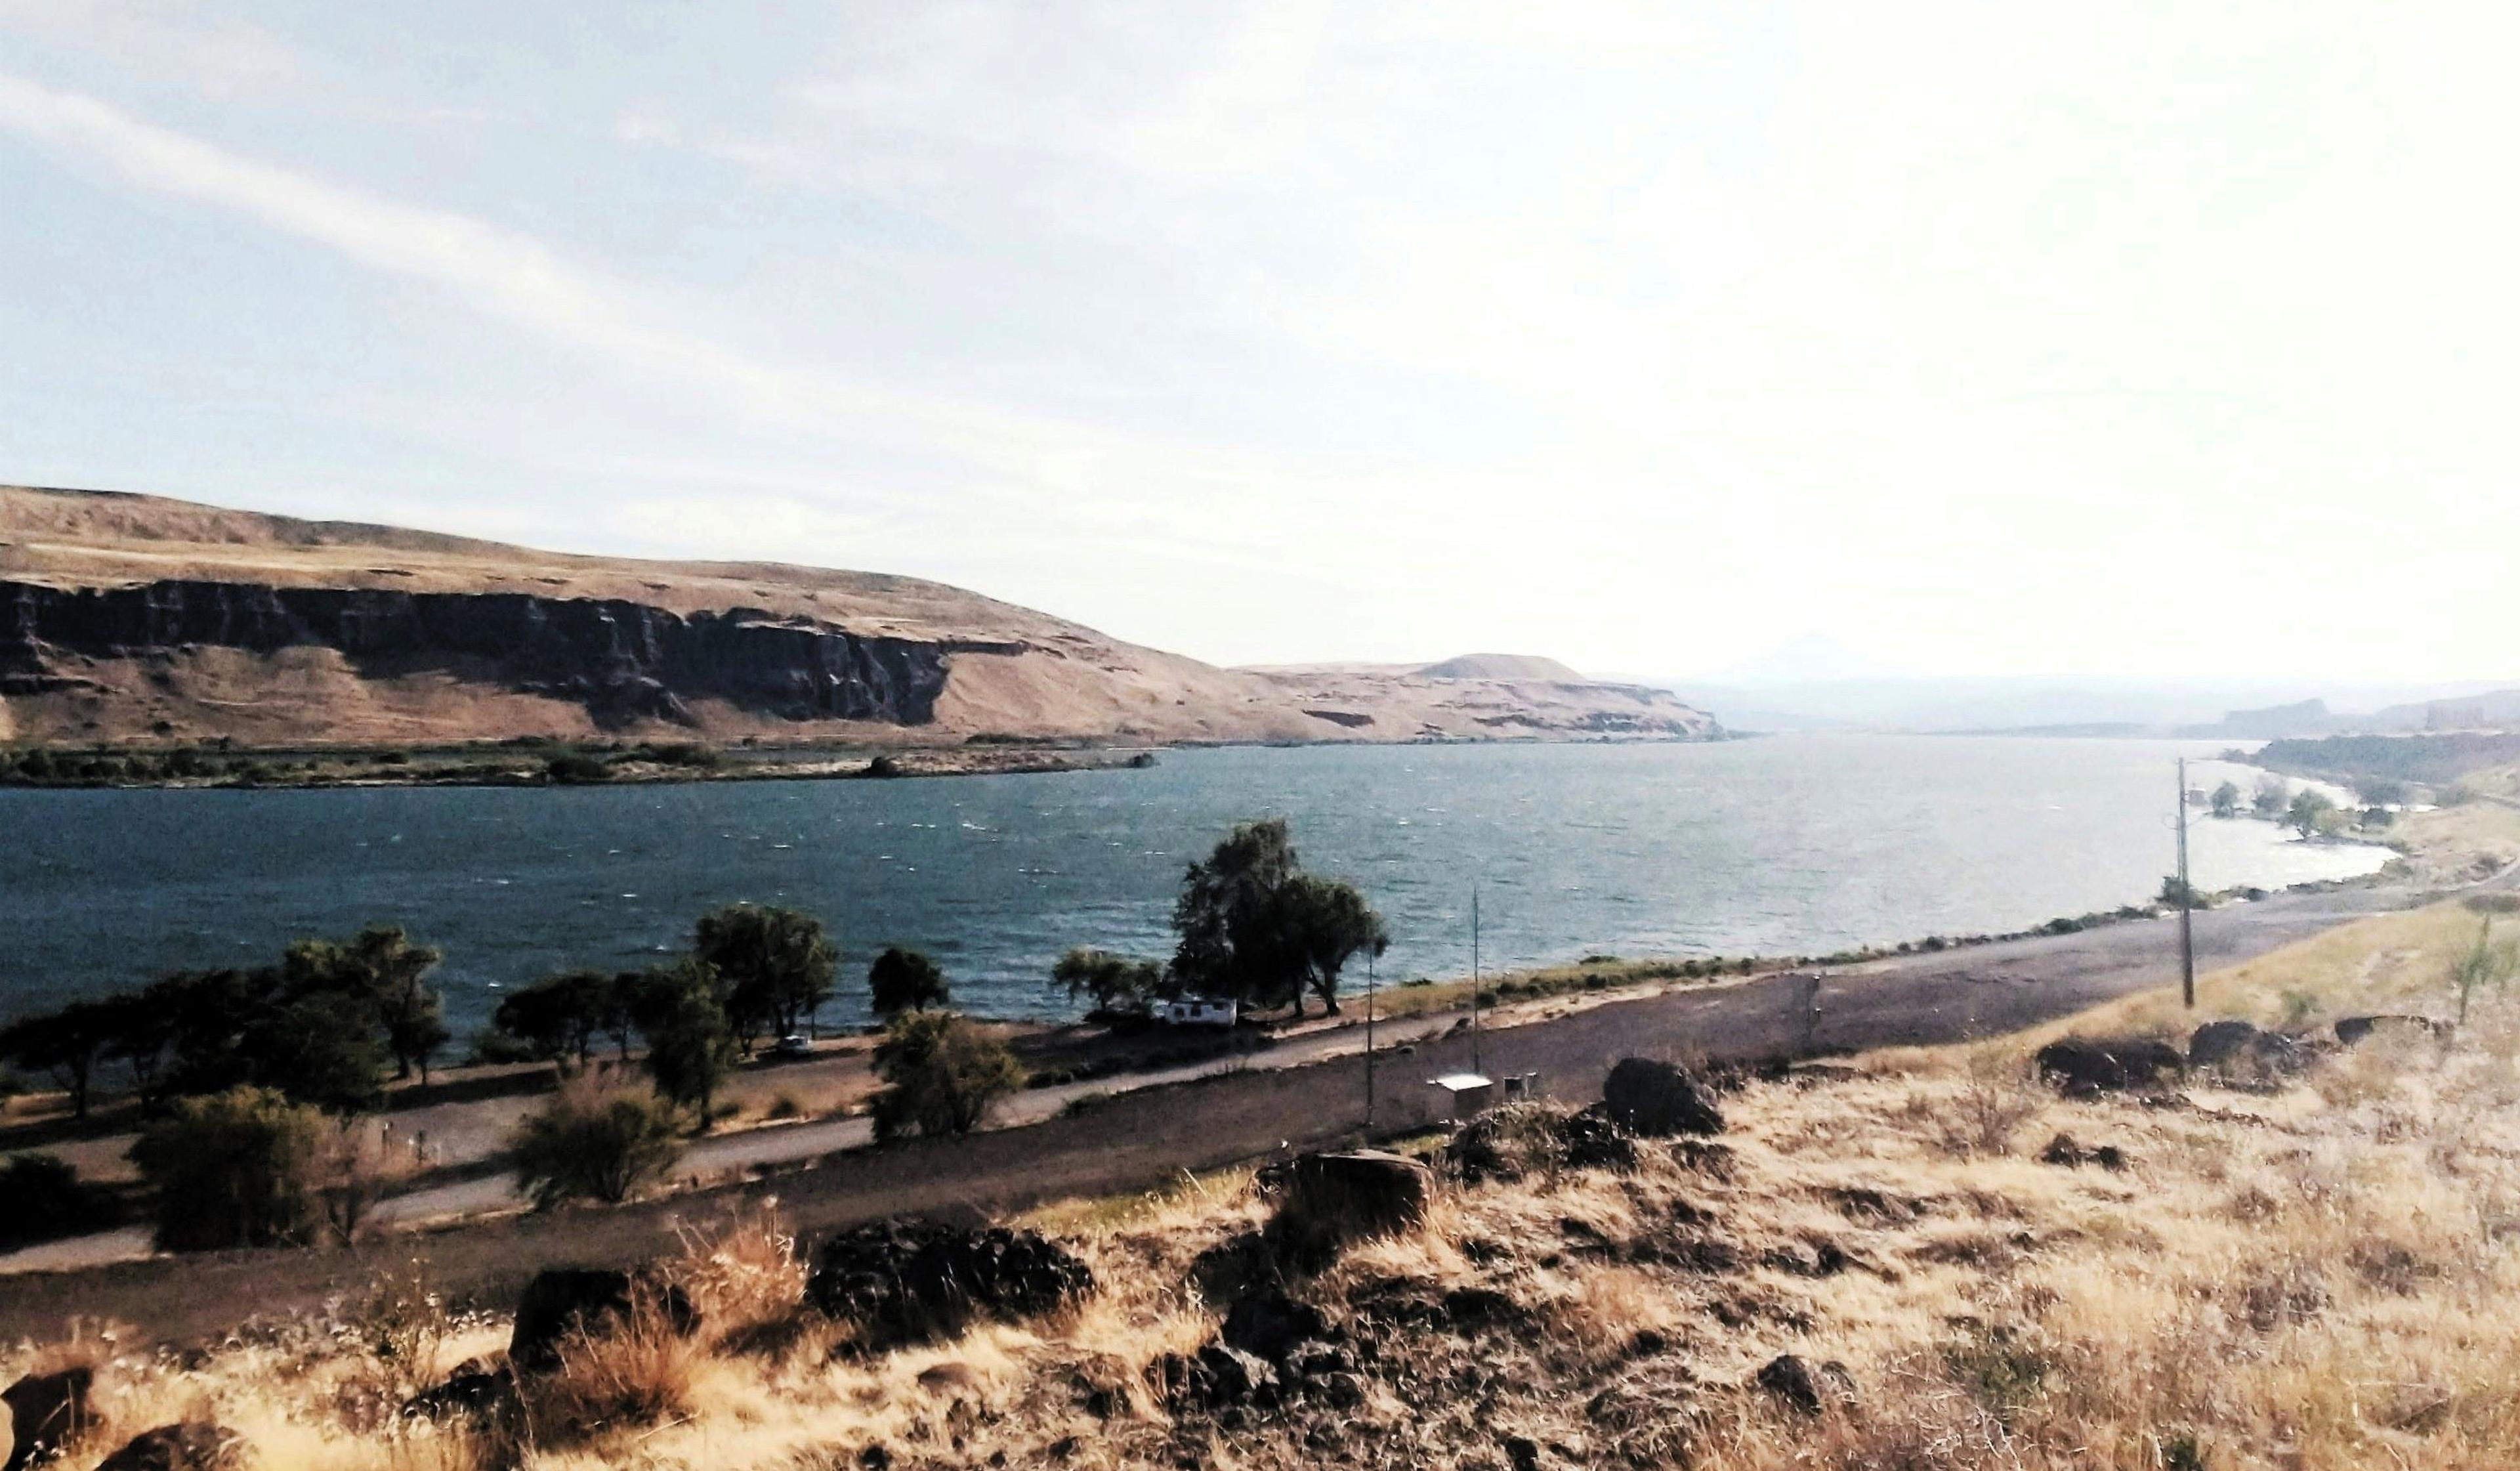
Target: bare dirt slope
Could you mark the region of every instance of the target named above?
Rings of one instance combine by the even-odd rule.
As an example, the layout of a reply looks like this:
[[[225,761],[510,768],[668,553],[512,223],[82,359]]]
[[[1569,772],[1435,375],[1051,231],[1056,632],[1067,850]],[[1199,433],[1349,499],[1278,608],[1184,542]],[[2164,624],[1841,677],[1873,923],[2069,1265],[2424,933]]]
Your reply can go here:
[[[239,738],[249,742],[454,740],[611,733],[955,741],[985,734],[1161,742],[1711,735],[1713,721],[1660,692],[1548,678],[1562,666],[1448,679],[1411,670],[1239,671],[1115,640],[1082,625],[940,583],[884,575],[767,564],[645,561],[548,552],[398,528],[304,521],[115,492],[0,487],[0,739]]]

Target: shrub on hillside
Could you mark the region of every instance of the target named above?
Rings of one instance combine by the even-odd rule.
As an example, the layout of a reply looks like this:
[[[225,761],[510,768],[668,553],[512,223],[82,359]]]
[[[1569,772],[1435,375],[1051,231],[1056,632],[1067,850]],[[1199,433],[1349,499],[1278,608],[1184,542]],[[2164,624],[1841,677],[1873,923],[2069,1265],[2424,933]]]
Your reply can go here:
[[[148,1129],[133,1146],[132,1157],[155,1193],[156,1242],[161,1250],[180,1251],[306,1244],[317,1237],[325,1220],[317,1187],[317,1166],[331,1126],[317,1108],[292,1102],[274,1090],[248,1085],[209,1096],[176,1099],[169,1118]]]
[[[674,1105],[652,1091],[583,1077],[571,1082],[520,1122],[509,1140],[516,1179],[539,1211],[574,1200],[589,1199],[617,1205],[668,1173],[681,1155],[683,1145]]]
[[[969,1020],[953,1012],[918,1012],[897,1017],[875,1051],[874,1066],[887,1085],[873,1100],[877,1138],[968,1133],[979,1126],[996,1103],[1022,1087],[1025,1074],[1009,1047]]]
[[[106,1228],[117,1223],[121,1213],[112,1195],[79,1178],[72,1166],[51,1155],[32,1154],[17,1156],[0,1167],[0,1202],[7,1202],[0,1214],[0,1248],[12,1248]]]

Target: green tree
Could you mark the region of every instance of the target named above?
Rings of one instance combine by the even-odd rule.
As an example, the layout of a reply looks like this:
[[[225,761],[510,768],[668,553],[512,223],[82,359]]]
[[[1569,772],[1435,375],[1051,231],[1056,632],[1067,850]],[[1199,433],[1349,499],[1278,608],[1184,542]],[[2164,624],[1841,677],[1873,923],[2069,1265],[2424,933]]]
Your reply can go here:
[[[736,1065],[737,1049],[717,976],[703,960],[690,959],[649,974],[637,997],[635,1021],[647,1043],[647,1064],[659,1091],[671,1100],[695,1108],[704,1127],[711,1118],[714,1094]]]
[[[746,1050],[766,1028],[776,1036],[793,1033],[831,994],[840,951],[819,920],[795,910],[735,903],[703,916],[696,925],[694,953],[723,981],[729,1022]]]
[[[400,1078],[410,1078],[416,1067],[426,1082],[431,1058],[452,1036],[442,1020],[442,1000],[425,979],[443,957],[435,948],[414,942],[401,926],[368,925],[346,942],[315,939],[293,942],[283,957],[283,987],[295,996],[331,992],[361,997],[371,1007]]]
[[[874,1052],[874,1069],[886,1084],[873,1100],[876,1136],[881,1141],[915,1133],[929,1136],[967,1133],[977,1127],[997,1102],[1022,1088],[1025,1074],[1005,1043],[967,1018],[949,1010],[897,1015]]]
[[[946,1006],[951,996],[942,969],[922,951],[894,946],[886,948],[870,967],[869,978],[873,1011],[886,1019],[904,1011],[922,1011],[932,1006]]]
[[[2476,943],[2453,964],[2452,978],[2458,998],[2458,1021],[2462,1026],[2466,1023],[2473,993],[2487,984],[2504,988],[2520,970],[2520,942],[2495,942],[2493,936],[2493,915],[2483,916]]]
[[[540,1211],[573,1200],[586,1198],[616,1205],[668,1174],[682,1154],[683,1144],[673,1104],[651,1089],[628,1087],[582,1074],[522,1120],[508,1140],[517,1181]]]
[[[167,1054],[174,1035],[174,1018],[146,991],[118,993],[101,1002],[108,1014],[106,1058],[122,1065],[131,1077],[135,1093],[145,1111],[154,1111],[163,1103]]]
[[[154,1192],[157,1246],[169,1251],[214,1250],[249,1246],[303,1245],[315,1239],[324,1221],[314,1177],[329,1126],[320,1112],[269,1089],[246,1086],[207,1096],[177,1099],[168,1118],[145,1131],[132,1148],[131,1156]]]
[[[1064,988],[1071,1000],[1090,998],[1097,1013],[1144,1012],[1168,989],[1164,968],[1155,961],[1125,956],[1096,948],[1079,946],[1069,950],[1053,966],[1052,984]]]
[[[1337,994],[1342,967],[1358,953],[1381,954],[1388,945],[1388,931],[1381,917],[1367,904],[1360,891],[1346,881],[1299,873],[1281,889],[1273,905],[1273,923],[1278,933],[1276,947],[1298,966],[1304,987],[1322,999],[1328,1014],[1339,1013]]]
[[[550,1061],[574,1060],[581,1069],[590,1062],[595,1037],[605,1030],[616,997],[613,978],[599,972],[575,971],[546,978],[505,995],[492,1018],[498,1030],[523,1042],[535,1057]]]
[[[81,1000],[50,1013],[24,1018],[0,1030],[0,1057],[22,1068],[49,1073],[68,1095],[76,1118],[88,1117],[94,1073],[113,1045],[115,1013],[108,1003]]]
[[[2283,817],[2292,799],[2289,784],[2277,776],[2268,775],[2258,779],[2252,798],[2252,810],[2261,818],[2275,820]]]
[[[1190,990],[1235,998],[1259,1009],[1292,1005],[1300,1015],[1306,991],[1322,995],[1332,1012],[1341,967],[1360,950],[1379,951],[1387,942],[1387,930],[1351,884],[1303,874],[1284,821],[1272,819],[1239,825],[1202,861],[1189,864],[1173,918],[1179,941],[1172,966],[1173,977]]]
[[[2307,787],[2292,797],[2284,818],[2305,840],[2321,832],[2323,823],[2336,809],[2334,802],[2316,789]]]
[[[2241,791],[2234,781],[2226,780],[2213,791],[2210,798],[2212,816],[2223,819],[2229,819],[2236,816],[2242,797]]]

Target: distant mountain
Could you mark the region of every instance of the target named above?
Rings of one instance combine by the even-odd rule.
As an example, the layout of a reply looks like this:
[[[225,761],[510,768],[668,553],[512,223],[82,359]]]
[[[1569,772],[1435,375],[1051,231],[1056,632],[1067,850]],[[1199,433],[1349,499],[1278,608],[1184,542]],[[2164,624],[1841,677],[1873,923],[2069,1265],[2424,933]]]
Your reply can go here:
[[[647,561],[556,553],[394,528],[302,521],[126,493],[0,486],[0,740],[395,743],[604,735],[949,743],[1005,735],[1158,742],[1701,737],[1720,733],[1711,717],[1662,690],[1588,681],[1554,661],[1479,654],[1425,667],[1337,673],[1231,669],[1117,640],[1079,624],[940,583],[884,575],[768,564]]]
[[[1560,662],[1543,657],[1500,654],[1467,654],[1420,667],[1415,672],[1421,677],[1436,679],[1495,679],[1539,680],[1572,684],[1586,683],[1585,676]]]
[[[1804,681],[1733,682],[1713,676],[1645,679],[1701,708],[1719,711],[1732,730],[2063,734],[2257,740],[2342,732],[2460,728],[2455,724],[2520,723],[2520,692],[2494,682],[2396,685],[2330,683],[2319,697],[2304,698],[2303,687],[2317,682],[2166,680],[2154,682],[2092,678],[1896,676]]]

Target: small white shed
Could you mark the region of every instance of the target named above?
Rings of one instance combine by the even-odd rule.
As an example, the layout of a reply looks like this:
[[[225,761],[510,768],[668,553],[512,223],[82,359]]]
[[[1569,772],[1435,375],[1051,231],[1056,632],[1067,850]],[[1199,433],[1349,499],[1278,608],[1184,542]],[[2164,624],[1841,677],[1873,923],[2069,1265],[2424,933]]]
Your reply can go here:
[[[1463,1072],[1440,1076],[1429,1081],[1447,1094],[1448,1118],[1457,1122],[1485,1111],[1495,1099],[1495,1080],[1478,1073]]]

